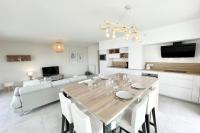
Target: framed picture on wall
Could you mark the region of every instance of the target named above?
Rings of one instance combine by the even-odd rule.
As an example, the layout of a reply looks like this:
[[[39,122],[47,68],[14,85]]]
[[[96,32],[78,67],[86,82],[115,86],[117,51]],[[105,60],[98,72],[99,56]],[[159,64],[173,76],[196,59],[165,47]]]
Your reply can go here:
[[[69,61],[73,63],[77,62],[77,51],[75,50],[70,50],[69,59]]]
[[[77,52],[77,59],[78,63],[83,63],[85,59],[84,53],[82,52]]]

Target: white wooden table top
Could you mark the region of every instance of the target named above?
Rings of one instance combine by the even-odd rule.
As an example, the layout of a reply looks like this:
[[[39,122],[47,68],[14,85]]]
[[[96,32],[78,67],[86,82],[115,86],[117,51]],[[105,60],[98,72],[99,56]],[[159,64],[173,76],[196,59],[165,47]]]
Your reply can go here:
[[[100,120],[106,124],[106,125],[110,123],[120,114],[125,110],[127,109],[129,105],[141,98],[152,86],[154,84],[158,81],[157,80],[156,78],[140,76],[132,75],[127,75],[128,79],[132,81],[135,84],[140,84],[146,88],[141,90],[133,89],[131,88],[129,82],[128,84],[128,80],[123,80],[123,75],[125,74],[113,74],[115,75],[110,75],[109,77],[114,80],[114,85],[116,85],[120,88],[117,90],[124,90],[128,91],[134,95],[133,99],[129,100],[122,100],[116,97],[114,92],[113,91],[112,86],[106,85],[106,80],[98,80],[95,86],[89,86],[83,83],[81,84],[71,84],[66,86],[64,90],[65,93],[69,96],[73,98],[76,102],[80,104],[84,107],[91,113],[97,117]]]

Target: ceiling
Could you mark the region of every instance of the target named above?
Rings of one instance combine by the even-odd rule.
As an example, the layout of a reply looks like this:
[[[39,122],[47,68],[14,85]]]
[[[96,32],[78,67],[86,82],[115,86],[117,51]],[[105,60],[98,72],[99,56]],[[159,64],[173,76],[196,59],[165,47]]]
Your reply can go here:
[[[145,30],[181,22],[200,17],[200,0],[0,0],[0,40],[7,40],[11,39],[15,40],[43,41],[51,42],[58,39],[61,39],[65,41],[74,42],[95,43],[101,40],[105,39],[103,32],[100,29],[100,24],[105,20],[110,20],[122,23],[128,24],[132,24],[136,25],[139,29],[143,31]],[[132,6],[131,13],[127,14],[123,17],[119,17],[124,14],[124,7],[127,3]]]

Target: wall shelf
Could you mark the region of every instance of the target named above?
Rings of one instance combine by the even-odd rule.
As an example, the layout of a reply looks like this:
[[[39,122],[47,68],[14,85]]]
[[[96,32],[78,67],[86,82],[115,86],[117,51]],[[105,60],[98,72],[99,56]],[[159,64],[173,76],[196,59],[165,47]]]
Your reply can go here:
[[[118,49],[109,49],[109,54],[113,54],[120,53],[120,50]]]
[[[6,55],[7,61],[8,62],[20,62],[27,61],[31,61],[31,55]]]

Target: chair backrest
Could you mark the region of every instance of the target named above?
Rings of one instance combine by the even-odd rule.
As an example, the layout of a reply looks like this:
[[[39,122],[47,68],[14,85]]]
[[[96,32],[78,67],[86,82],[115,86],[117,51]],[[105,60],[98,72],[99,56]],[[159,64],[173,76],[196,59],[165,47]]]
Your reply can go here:
[[[72,119],[71,108],[71,100],[66,97],[65,97],[63,93],[59,93],[59,95],[61,107],[62,114],[63,114],[70,124],[74,121]]]
[[[75,104],[72,103],[71,107],[73,120],[74,124],[74,129],[76,133],[92,133],[92,129],[90,120],[89,116],[88,116],[85,114],[79,109],[78,108]]]
[[[152,88],[154,89],[150,91],[148,95],[148,100],[146,114],[150,114],[150,112],[151,112],[153,108],[157,108],[158,104],[159,90],[157,87],[156,88]]]
[[[137,133],[141,127],[142,125],[145,121],[146,108],[147,108],[148,97],[146,95],[139,103],[134,106],[132,110],[132,114],[131,125],[133,129],[133,132]]]

